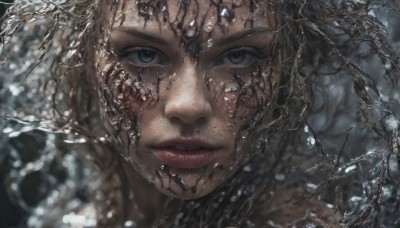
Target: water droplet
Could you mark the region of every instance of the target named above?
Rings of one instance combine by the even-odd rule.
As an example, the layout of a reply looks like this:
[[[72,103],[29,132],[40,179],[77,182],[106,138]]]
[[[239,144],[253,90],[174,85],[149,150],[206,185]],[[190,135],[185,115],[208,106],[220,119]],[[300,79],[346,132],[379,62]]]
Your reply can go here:
[[[316,185],[312,183],[307,183],[305,187],[305,189],[308,193],[312,193],[316,191],[317,189],[317,185]]]
[[[217,163],[214,164],[214,169],[217,170],[222,170],[224,167],[222,164],[217,162]]]
[[[357,166],[356,165],[352,165],[350,166],[345,169],[345,173],[349,173],[354,170],[355,170]]]
[[[223,91],[228,92],[232,92],[234,90],[231,88],[225,88],[225,90]]]
[[[207,47],[210,48],[213,46],[213,40],[212,39],[208,39],[207,42]]]
[[[9,84],[9,91],[11,92],[12,96],[17,96],[22,92],[24,91],[24,87],[20,86],[16,86],[15,84],[11,84],[10,86]]]
[[[311,136],[307,138],[307,145],[311,146],[315,145],[316,141],[314,137]]]
[[[275,174],[275,180],[280,181],[286,180],[285,179],[285,175],[283,174]]]
[[[387,62],[384,66],[386,70],[391,70],[392,66],[393,65],[389,62]]]
[[[220,11],[220,16],[225,17],[227,17],[229,14],[229,12],[227,8],[226,7],[222,7],[222,9]]]
[[[248,164],[244,166],[243,169],[245,172],[249,172],[253,171],[253,168],[251,164]]]
[[[20,167],[22,164],[23,163],[19,160],[17,160],[13,162],[13,167],[16,168]]]
[[[230,202],[236,202],[238,200],[238,196],[235,195],[230,198]]]
[[[11,138],[17,137],[22,133],[19,131],[15,131],[10,133],[9,133],[8,137]]]
[[[128,228],[135,227],[137,226],[136,222],[129,220],[130,221],[126,221],[123,226],[124,228]]]
[[[228,97],[224,97],[224,100],[227,101],[229,100]]]
[[[14,131],[14,129],[10,127],[7,127],[3,129],[3,133],[6,134],[8,134]]]
[[[135,88],[140,89],[140,82],[137,81],[135,82],[134,83]]]
[[[353,2],[361,4],[366,4],[367,1],[365,0],[353,0]]]
[[[305,125],[304,128],[304,132],[307,133],[309,132],[309,128],[308,125]]]
[[[177,219],[182,219],[184,215],[182,212],[177,215]]]
[[[188,28],[186,29],[186,33],[185,33],[187,37],[192,37],[196,35],[197,28],[195,20],[192,20],[189,24]]]
[[[210,22],[208,23],[205,25],[204,24],[203,30],[208,33],[209,33],[213,30],[214,26],[214,23]]]

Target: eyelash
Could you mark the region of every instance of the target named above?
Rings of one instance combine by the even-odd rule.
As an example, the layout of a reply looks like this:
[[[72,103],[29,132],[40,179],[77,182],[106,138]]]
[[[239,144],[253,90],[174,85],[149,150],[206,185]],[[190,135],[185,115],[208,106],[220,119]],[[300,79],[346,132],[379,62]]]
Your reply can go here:
[[[230,66],[234,68],[238,68],[247,67],[253,65],[258,60],[260,60],[266,58],[266,57],[262,52],[261,50],[251,47],[242,47],[238,48],[234,48],[224,52],[217,60],[215,65],[225,65]],[[233,63],[232,59],[229,57],[234,57],[231,55],[237,55],[235,54],[240,54],[243,59],[242,59],[240,63]],[[251,59],[248,58],[253,58]]]
[[[166,61],[166,57],[159,51],[153,48],[145,47],[135,47],[133,48],[128,48],[116,53],[116,54],[119,58],[123,60],[127,60],[138,66],[143,67],[145,67],[157,65],[164,65]],[[148,61],[146,61],[142,58],[152,58]],[[146,55],[150,55],[151,56],[146,56]]]
[[[261,50],[251,47],[241,47],[239,48],[234,48],[226,51],[218,57],[216,62],[215,62],[214,66],[228,66],[232,68],[241,68],[251,66],[258,60],[265,58],[265,56]],[[122,51],[116,52],[116,54],[121,60],[126,60],[132,63],[137,66],[142,67],[147,67],[159,65],[165,65],[168,60],[166,56],[156,49],[148,47],[135,47],[123,49]],[[233,59],[238,57],[240,62],[234,62]],[[143,58],[152,58],[148,61],[144,60]]]

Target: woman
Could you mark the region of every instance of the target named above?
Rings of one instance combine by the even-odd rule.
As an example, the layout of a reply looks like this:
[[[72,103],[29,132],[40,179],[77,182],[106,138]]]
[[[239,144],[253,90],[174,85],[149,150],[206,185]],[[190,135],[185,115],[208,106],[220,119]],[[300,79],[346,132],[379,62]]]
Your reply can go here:
[[[4,116],[33,124],[37,120],[36,128],[65,133],[71,143],[85,143],[72,155],[75,159],[89,155],[95,166],[90,173],[99,179],[84,188],[96,190],[84,196],[89,198],[71,207],[63,201],[49,206],[62,210],[43,216],[36,210],[27,225],[35,226],[35,218],[40,217],[40,225],[70,225],[88,211],[96,210],[96,215],[83,217],[83,223],[101,227],[146,226],[256,226],[321,225],[325,226],[354,225],[378,221],[390,212],[389,206],[384,207],[387,212],[379,214],[381,191],[386,185],[395,187],[398,168],[389,167],[397,148],[397,121],[391,103],[397,102],[395,88],[387,82],[375,83],[383,74],[396,83],[398,57],[386,41],[382,25],[370,15],[377,3],[303,1],[160,1],[98,1],[41,2],[28,5],[23,2],[12,7],[4,24],[3,45],[5,73],[13,72],[21,50],[12,51],[13,33],[38,44],[39,49],[28,47],[27,58],[39,60],[29,66],[27,80],[37,79],[33,99],[40,102],[37,108],[26,110],[12,107],[13,113],[5,112]],[[360,68],[367,58],[379,58],[391,66],[373,78]],[[364,168],[369,169],[380,163],[384,164],[376,175],[365,176]],[[73,186],[60,199],[74,198],[78,187]],[[36,119],[30,120],[26,118],[31,110]],[[362,195],[362,200],[355,201],[351,195]],[[328,87],[338,82],[342,89]],[[391,198],[400,195],[392,188]],[[24,32],[15,32],[20,27],[26,28]]]

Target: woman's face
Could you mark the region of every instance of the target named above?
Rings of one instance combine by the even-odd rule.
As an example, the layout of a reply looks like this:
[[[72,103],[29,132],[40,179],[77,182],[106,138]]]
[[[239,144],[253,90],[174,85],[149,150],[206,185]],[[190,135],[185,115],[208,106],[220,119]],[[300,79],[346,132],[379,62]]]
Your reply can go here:
[[[185,199],[198,198],[211,192],[223,183],[239,169],[252,155],[250,149],[260,126],[271,120],[274,98],[279,82],[281,64],[277,30],[278,23],[273,14],[271,3],[235,0],[218,3],[214,1],[170,1],[127,1],[105,6],[104,21],[99,42],[96,46],[96,66],[103,121],[114,144],[114,153],[121,153],[134,169],[164,194]]]

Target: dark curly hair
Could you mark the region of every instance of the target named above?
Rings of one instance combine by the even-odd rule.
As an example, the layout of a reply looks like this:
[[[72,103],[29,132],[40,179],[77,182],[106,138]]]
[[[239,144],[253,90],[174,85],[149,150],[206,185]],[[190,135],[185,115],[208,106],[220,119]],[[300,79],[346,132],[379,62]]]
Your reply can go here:
[[[399,32],[395,26],[400,17],[398,3],[384,0],[268,0],[268,4],[281,24],[277,31],[282,34],[282,41],[285,51],[284,67],[274,113],[274,122],[264,128],[254,145],[256,150],[261,151],[230,180],[230,184],[200,199],[179,202],[179,211],[168,211],[169,205],[178,202],[174,199],[169,199],[157,224],[188,227],[199,224],[204,227],[237,225],[242,226],[256,225],[272,226],[267,217],[262,221],[253,221],[257,216],[255,202],[269,200],[265,197],[283,177],[286,186],[305,186],[303,198],[317,199],[331,206],[341,214],[341,224],[352,227],[367,225],[381,225],[394,226],[400,222],[395,215],[400,205],[399,178],[400,157],[398,128],[399,94],[399,54],[398,50]],[[61,133],[73,143],[84,142],[76,156],[84,156],[84,151],[93,151],[89,157],[97,166],[91,170],[107,181],[116,176],[123,181],[126,176],[120,165],[126,161],[120,154],[106,152],[113,145],[101,125],[97,83],[94,76],[94,52],[92,44],[99,39],[105,10],[115,11],[120,1],[75,0],[71,1],[25,1],[19,0],[8,9],[1,28],[0,60],[3,84],[34,82],[26,87],[31,89],[25,99],[12,104],[4,100],[0,113],[3,118],[28,124],[34,129]],[[108,204],[98,201],[98,226],[116,225],[125,222],[127,216],[126,205],[119,205],[116,201]],[[137,1],[138,8],[155,7],[152,11],[138,11],[145,19],[148,12],[164,17],[163,12],[156,8],[166,4],[164,0]],[[131,202],[128,189],[122,185],[118,187],[127,202]],[[323,225],[308,214],[304,219],[315,224]],[[222,8],[224,1],[209,0]],[[114,209],[115,217],[110,218],[104,215]],[[1,87],[1,96],[6,96],[5,87]],[[251,0],[251,4],[259,4],[258,0]],[[29,109],[22,105],[32,103]],[[93,149],[100,147],[105,150]],[[108,198],[108,193],[102,190]]]

